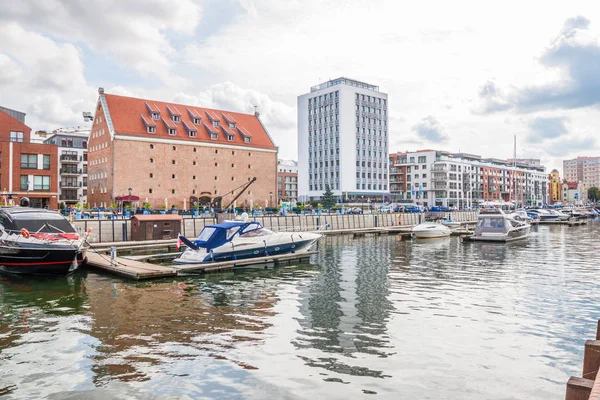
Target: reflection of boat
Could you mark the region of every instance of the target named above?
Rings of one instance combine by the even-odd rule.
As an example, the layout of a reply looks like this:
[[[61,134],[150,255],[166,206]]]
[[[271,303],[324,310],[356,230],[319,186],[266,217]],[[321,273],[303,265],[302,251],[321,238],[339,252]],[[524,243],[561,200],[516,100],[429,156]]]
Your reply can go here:
[[[527,221],[517,220],[512,214],[506,214],[500,209],[487,209],[481,211],[478,217],[478,221],[473,235],[469,237],[471,240],[482,241],[486,241],[507,242],[526,238],[529,234],[531,225]]]
[[[0,271],[16,274],[38,274],[65,275],[73,271],[84,261],[87,250],[86,238],[79,235],[65,217],[54,211],[24,207],[0,208]]]
[[[437,238],[450,236],[451,231],[446,225],[430,222],[425,222],[427,223],[420,224],[414,227],[412,230],[413,235],[417,238]]]
[[[228,221],[220,224],[206,226],[195,241],[191,241],[181,236],[178,238],[189,247],[174,262],[180,264],[190,264],[251,258],[269,255],[274,255],[308,251],[310,247],[322,237],[320,233],[302,232],[274,232],[265,228],[259,222]]]

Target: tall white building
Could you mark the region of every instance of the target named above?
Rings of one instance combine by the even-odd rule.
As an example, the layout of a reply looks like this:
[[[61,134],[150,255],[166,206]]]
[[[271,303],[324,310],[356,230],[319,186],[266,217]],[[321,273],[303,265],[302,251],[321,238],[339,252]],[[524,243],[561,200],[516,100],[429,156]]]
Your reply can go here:
[[[87,183],[88,179],[87,170],[88,164],[87,159],[88,151],[87,146],[89,139],[90,130],[86,128],[84,129],[77,129],[63,128],[56,131],[44,141],[44,143],[58,145],[59,165],[59,185],[60,189],[58,201],[67,205],[87,203]]]
[[[387,94],[380,92],[377,86],[342,77],[312,87],[310,92],[298,97],[298,149],[299,155],[298,166],[299,200],[304,201],[321,198],[328,185],[335,197],[346,200],[383,198],[389,192],[388,159],[389,134],[388,129],[388,111]]]

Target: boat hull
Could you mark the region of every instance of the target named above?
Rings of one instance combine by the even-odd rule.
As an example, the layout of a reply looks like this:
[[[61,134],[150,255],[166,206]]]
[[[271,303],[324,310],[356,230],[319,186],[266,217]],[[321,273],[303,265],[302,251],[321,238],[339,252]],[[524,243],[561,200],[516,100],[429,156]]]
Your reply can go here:
[[[69,246],[34,246],[30,245],[26,246],[19,245],[5,246],[0,246],[0,272],[7,274],[32,275],[59,275],[63,276],[71,273],[79,267],[85,258],[85,252],[75,247]]]
[[[229,246],[223,246],[223,249],[219,248],[215,249],[211,254],[204,251],[199,251],[191,249],[187,249],[180,257],[173,261],[177,264],[192,264],[218,262],[236,260],[247,259],[266,256],[306,252],[319,240],[320,234],[318,238],[314,238],[292,242],[263,245],[257,244],[250,246],[244,246],[238,245],[237,247]]]
[[[413,234],[415,238],[419,239],[440,238],[446,237],[450,236],[450,232],[443,231],[414,231]]]
[[[506,234],[491,234],[477,235],[470,236],[470,240],[474,241],[497,242],[510,242],[525,239],[528,237],[530,230],[530,226],[527,226],[520,229],[516,229],[511,231]]]

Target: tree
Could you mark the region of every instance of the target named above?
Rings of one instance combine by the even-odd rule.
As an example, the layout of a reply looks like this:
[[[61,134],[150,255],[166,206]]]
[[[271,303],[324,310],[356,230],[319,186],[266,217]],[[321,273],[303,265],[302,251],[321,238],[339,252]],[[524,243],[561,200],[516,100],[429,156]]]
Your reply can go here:
[[[326,185],[324,194],[323,194],[321,203],[325,209],[329,209],[335,204],[335,200],[333,194],[329,186],[330,185]]]
[[[600,198],[600,189],[594,186],[588,189],[588,199],[591,201],[595,202],[599,200]]]

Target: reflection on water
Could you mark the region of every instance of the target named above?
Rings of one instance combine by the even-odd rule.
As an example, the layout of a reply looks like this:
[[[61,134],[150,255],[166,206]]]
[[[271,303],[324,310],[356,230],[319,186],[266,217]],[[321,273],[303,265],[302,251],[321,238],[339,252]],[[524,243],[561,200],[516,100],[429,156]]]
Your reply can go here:
[[[250,271],[140,283],[125,282],[108,276],[86,273],[58,279],[0,277],[0,395],[17,398],[55,397],[138,398],[156,397],[261,398],[355,398],[365,396],[384,398],[454,398],[458,399],[563,398],[566,379],[580,370],[584,339],[592,337],[600,306],[593,289],[600,276],[595,261],[598,223],[582,227],[535,227],[528,242],[508,244],[462,243],[457,238],[407,241],[391,236],[360,238],[328,237],[311,264],[273,270]]]

